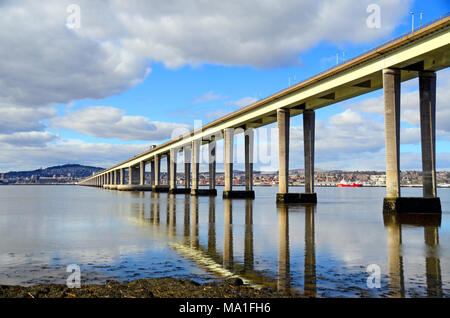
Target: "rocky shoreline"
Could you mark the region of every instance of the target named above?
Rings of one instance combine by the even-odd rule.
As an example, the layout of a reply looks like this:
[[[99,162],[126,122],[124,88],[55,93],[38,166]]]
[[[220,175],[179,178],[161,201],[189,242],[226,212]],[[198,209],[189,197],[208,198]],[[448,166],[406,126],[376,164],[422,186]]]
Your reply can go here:
[[[271,288],[256,289],[249,286],[244,285],[239,278],[201,284],[188,279],[162,278],[153,278],[151,279],[139,279],[127,282],[109,281],[102,285],[86,285],[79,288],[69,288],[65,285],[57,284],[42,284],[31,286],[18,286],[0,285],[0,298],[270,298],[293,297],[298,297],[300,296],[289,292],[281,293]]]

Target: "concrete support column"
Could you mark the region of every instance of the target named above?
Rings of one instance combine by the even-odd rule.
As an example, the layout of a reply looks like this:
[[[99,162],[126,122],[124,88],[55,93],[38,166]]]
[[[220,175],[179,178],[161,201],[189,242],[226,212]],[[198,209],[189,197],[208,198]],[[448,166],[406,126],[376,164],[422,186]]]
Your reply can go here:
[[[171,184],[170,183],[170,177],[171,179],[170,172],[170,168],[171,156],[170,151],[167,155],[166,159],[166,163],[167,179],[167,185]]]
[[[153,186],[155,181],[155,162],[153,159],[150,163],[151,173],[151,186]]]
[[[233,158],[234,136],[234,132],[233,128],[225,128],[224,131],[224,157],[225,183],[225,187],[224,191],[232,191],[233,169]]]
[[[129,184],[132,185],[138,185],[140,180],[139,179],[139,172],[140,168],[139,166],[135,166],[133,167],[129,167]]]
[[[383,76],[384,101],[385,117],[385,132],[386,154],[386,196],[389,198],[396,198],[400,197],[400,83],[401,75],[400,70],[388,69],[383,69]]]
[[[191,155],[191,150],[189,147],[185,146],[184,149],[184,159],[185,179],[185,188],[188,189],[190,188],[191,178],[191,159],[192,153]]]
[[[143,160],[141,163],[140,161],[139,168],[139,183],[140,185],[144,185],[145,183],[145,163]]]
[[[110,173],[108,173],[110,172],[106,173],[106,185],[109,185],[110,183]]]
[[[216,179],[216,142],[215,140],[211,140],[208,145],[209,163],[209,189],[215,189]]]
[[[113,173],[113,180],[112,184],[115,185],[117,184],[117,170],[114,170]]]
[[[254,135],[254,131],[251,127],[245,131],[244,136],[245,134],[245,185],[246,191],[252,191],[253,189],[253,157]]]
[[[436,123],[436,76],[435,72],[419,72],[420,114],[421,137],[422,159],[422,169],[423,191],[423,197],[437,197],[436,184],[436,152],[435,145]]]
[[[122,168],[120,170],[120,185],[124,185],[125,181],[125,170],[126,169]]]
[[[155,155],[154,162],[155,169],[154,170],[154,186],[156,186],[160,185],[160,157],[159,155]]]
[[[169,184],[169,188],[172,189],[176,189],[176,169],[177,153],[178,153],[177,149],[170,149],[170,154],[168,158],[169,164],[169,177],[170,175]]]
[[[199,180],[199,161],[201,140],[194,140],[196,141],[192,141],[192,185],[191,189],[195,192],[199,188],[198,184]]]
[[[310,194],[314,193],[314,155],[315,133],[315,114],[314,110],[305,110],[303,113],[303,124],[304,146],[304,160],[305,168],[304,166],[305,176],[305,193]]]
[[[114,172],[116,176],[116,185],[119,185],[120,183],[120,170],[114,170]]]
[[[288,185],[289,163],[289,149],[290,127],[290,111],[287,109],[277,109],[277,117],[279,140],[279,154],[278,158],[279,162],[279,193],[282,194],[288,193]]]

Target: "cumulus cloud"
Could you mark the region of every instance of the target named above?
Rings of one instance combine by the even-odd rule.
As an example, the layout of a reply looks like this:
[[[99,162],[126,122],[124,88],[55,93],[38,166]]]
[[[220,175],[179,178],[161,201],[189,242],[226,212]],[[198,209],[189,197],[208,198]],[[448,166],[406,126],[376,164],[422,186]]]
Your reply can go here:
[[[56,110],[49,108],[39,108],[7,107],[0,107],[0,134],[5,134],[18,132],[33,131],[40,131],[44,130],[46,126],[44,122],[47,119],[51,118],[56,115]]]
[[[143,152],[149,148],[150,144],[119,144],[97,143],[88,143],[78,140],[61,140],[55,143],[49,143],[41,147],[26,147],[8,144],[1,144],[0,169],[2,171],[34,169],[41,167],[73,163],[104,167],[110,166]]]
[[[118,138],[122,140],[162,140],[178,136],[184,132],[187,132],[191,128],[189,124],[161,122],[157,121],[150,122],[146,117],[140,116],[131,116],[125,115],[125,111],[114,107],[100,106],[86,107],[76,111],[69,112],[67,116],[54,118],[51,122],[53,128],[73,130],[80,133],[97,137],[106,138]]]
[[[58,140],[60,137],[57,135],[47,132],[39,132],[33,131],[31,132],[17,132],[12,134],[6,135],[0,135],[0,143],[3,143],[15,146],[24,147],[43,147],[47,145],[47,143]]]
[[[206,3],[192,0],[174,3],[157,1],[128,1],[126,5],[119,1],[96,2],[84,0],[77,1],[81,9],[81,29],[69,29],[65,26],[68,15],[67,7],[72,1],[61,1],[51,0],[44,3],[27,0],[1,2],[2,18],[0,22],[0,41],[7,50],[0,51],[0,101],[29,106],[68,102],[86,98],[97,99],[119,93],[142,81],[150,71],[149,66],[150,61],[162,62],[169,67],[210,63],[225,65],[248,65],[258,67],[278,66],[298,63],[298,55],[322,41],[341,43],[348,41],[360,43],[374,40],[390,33],[399,19],[405,14],[411,0],[378,1],[382,11],[382,29],[371,29],[366,27],[368,0],[355,2],[350,0],[306,1],[231,1]],[[399,12],[398,7],[405,7],[405,12]]]

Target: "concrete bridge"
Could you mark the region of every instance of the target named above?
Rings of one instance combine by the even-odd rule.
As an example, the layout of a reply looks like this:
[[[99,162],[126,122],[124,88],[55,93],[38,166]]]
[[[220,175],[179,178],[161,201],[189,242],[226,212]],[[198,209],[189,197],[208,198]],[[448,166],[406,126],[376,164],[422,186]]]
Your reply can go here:
[[[441,212],[440,200],[437,196],[435,171],[436,163],[435,138],[436,98],[436,72],[450,66],[450,15],[448,14],[403,36],[399,37],[342,64],[212,122],[187,134],[164,143],[83,180],[78,184],[122,190],[151,190],[156,192],[167,191],[171,193],[189,193],[193,195],[215,195],[216,140],[224,139],[225,187],[223,193],[223,198],[254,198],[253,183],[253,129],[277,122],[279,143],[279,189],[276,200],[281,203],[316,203],[317,199],[314,187],[315,110],[324,107],[383,88],[384,93],[386,158],[386,196],[384,203],[384,211],[429,212]],[[423,198],[405,198],[400,195],[400,82],[419,77],[419,99],[423,179]],[[303,114],[305,193],[290,193],[288,185],[290,118]],[[232,190],[234,136],[237,132],[245,134],[245,191]],[[199,189],[199,159],[200,149],[205,144],[209,149],[209,189]],[[176,182],[177,163],[176,158],[180,151],[184,151],[185,165],[185,188],[178,188]],[[161,186],[160,170],[161,160],[167,158],[169,185]],[[145,184],[145,167],[148,162],[151,167],[151,184]],[[128,170],[128,184],[124,183],[126,170]]]

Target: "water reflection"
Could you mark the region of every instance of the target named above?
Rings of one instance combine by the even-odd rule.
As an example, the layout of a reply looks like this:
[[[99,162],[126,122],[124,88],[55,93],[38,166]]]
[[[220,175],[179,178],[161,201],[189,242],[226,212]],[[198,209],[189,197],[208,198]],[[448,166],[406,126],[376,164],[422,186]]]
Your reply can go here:
[[[155,225],[159,225],[160,221],[160,214],[159,200],[160,194],[155,192],[153,192],[151,193],[152,203],[153,201],[152,206],[150,218],[152,223]]]
[[[387,229],[388,239],[388,261],[389,283],[389,294],[394,297],[405,297],[405,289],[402,250],[402,225],[424,228],[424,240],[426,249],[425,251],[426,257],[425,261],[427,290],[428,297],[442,297],[442,284],[440,262],[438,253],[439,241],[439,236],[438,229],[441,223],[441,214],[390,214],[386,213],[384,216],[384,224]]]
[[[231,269],[233,265],[233,240],[232,217],[232,199],[224,199],[224,242],[223,261],[223,265],[225,269]]]
[[[247,272],[251,272],[254,268],[254,263],[253,240],[253,200],[246,200],[245,205],[245,228],[244,263],[244,270]]]
[[[174,194],[169,194],[168,197],[167,218],[166,225],[167,223],[168,233],[169,237],[173,237],[176,236],[176,199]]]
[[[278,219],[279,237],[278,260],[278,280],[277,289],[280,291],[285,291],[290,288],[290,269],[289,246],[289,222],[288,207],[284,205],[278,207]]]
[[[216,234],[215,213],[215,197],[210,195],[209,200],[209,205],[208,226],[208,251],[211,255],[215,255],[216,253]]]
[[[317,293],[316,276],[315,236],[315,222],[314,224],[315,205],[295,206],[290,207],[287,205],[280,204],[277,206],[278,212],[279,243],[278,250],[278,282],[277,287],[279,291],[289,291],[291,288],[291,280],[292,280],[290,268],[291,261],[290,258],[289,233],[289,213],[295,213],[302,212],[305,214],[304,245],[304,295],[308,297],[316,297]]]
[[[316,280],[316,265],[315,242],[315,206],[311,205],[307,205],[305,208],[305,244],[304,271],[304,292],[305,296],[316,297],[317,293]]]
[[[191,199],[191,218],[190,239],[191,248],[199,249],[199,238],[198,233],[199,235],[198,222],[198,197],[196,196],[192,196]]]
[[[290,240],[289,221],[290,216],[297,220],[299,215],[304,214],[304,243],[303,288],[303,295],[310,297],[317,297],[317,288],[315,222],[316,205],[301,206],[277,205],[278,233],[278,264],[276,279],[260,269],[255,269],[253,209],[254,200],[236,201],[229,199],[223,199],[224,216],[223,221],[223,250],[221,254],[217,248],[216,197],[202,198],[188,195],[184,195],[184,225],[179,227],[183,232],[177,233],[176,218],[177,211],[176,207],[177,201],[175,195],[167,195],[167,213],[166,224],[168,237],[172,239],[184,238],[184,248],[178,250],[208,269],[222,276],[240,276],[244,281],[256,284],[272,286],[282,293],[295,293],[298,285],[298,278],[293,276],[292,267]],[[420,227],[424,229],[425,260],[427,295],[431,297],[443,297],[441,267],[439,256],[439,228],[441,221],[441,215],[402,215],[384,214],[383,218],[385,227],[387,231],[388,281],[387,287],[389,296],[394,297],[405,297],[405,285],[404,262],[402,250],[402,231],[409,227]],[[153,225],[159,225],[160,193],[151,193],[151,203],[150,220]],[[233,206],[240,213],[243,209],[245,214],[238,213],[235,217],[244,218],[240,222],[245,223],[243,237],[233,231],[238,229],[239,220],[233,225]],[[207,227],[207,235],[204,246],[200,245],[199,228],[204,223]],[[137,204],[138,216],[144,218],[144,199]],[[234,255],[236,247],[243,247],[243,263],[238,261],[238,254]],[[199,212],[205,211],[202,207],[206,207],[205,214],[201,213],[201,218],[207,218],[207,223],[199,222]],[[233,241],[242,238],[244,242]]]

